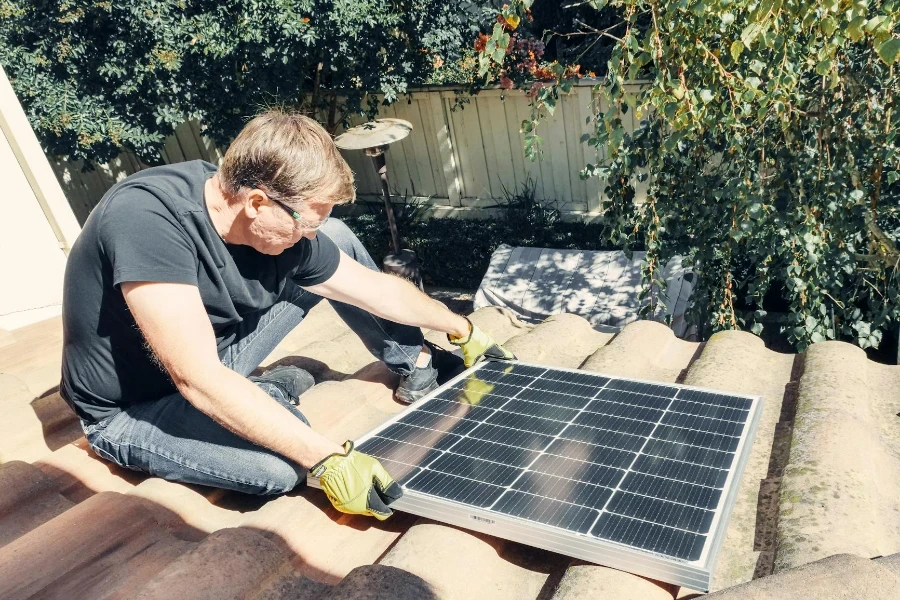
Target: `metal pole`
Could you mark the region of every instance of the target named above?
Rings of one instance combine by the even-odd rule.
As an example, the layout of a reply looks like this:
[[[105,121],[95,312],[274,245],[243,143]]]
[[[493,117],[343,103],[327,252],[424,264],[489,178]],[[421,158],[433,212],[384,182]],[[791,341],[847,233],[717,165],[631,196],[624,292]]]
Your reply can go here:
[[[386,145],[366,149],[366,154],[372,158],[375,168],[379,175],[381,182],[386,213],[392,242],[393,254],[399,256],[401,252],[399,233],[397,228],[389,191],[387,175],[386,155],[385,157]]]

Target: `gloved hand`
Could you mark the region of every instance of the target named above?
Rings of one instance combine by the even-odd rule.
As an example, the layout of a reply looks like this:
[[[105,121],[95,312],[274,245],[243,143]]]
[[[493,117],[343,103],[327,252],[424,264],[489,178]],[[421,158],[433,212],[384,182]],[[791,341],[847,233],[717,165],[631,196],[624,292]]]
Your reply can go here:
[[[345,454],[332,454],[309,469],[312,475],[319,478],[321,486],[326,495],[337,510],[346,513],[373,516],[379,520],[386,520],[393,512],[388,506],[403,495],[402,488],[391,477],[377,459],[354,450],[353,441],[347,441],[344,445]]]
[[[511,360],[516,358],[513,354],[498,344],[487,334],[474,325],[466,318],[469,325],[469,335],[465,338],[456,338],[448,334],[448,339],[450,343],[460,347],[464,357],[464,366],[468,368],[472,366],[480,359],[485,356],[492,358]]]

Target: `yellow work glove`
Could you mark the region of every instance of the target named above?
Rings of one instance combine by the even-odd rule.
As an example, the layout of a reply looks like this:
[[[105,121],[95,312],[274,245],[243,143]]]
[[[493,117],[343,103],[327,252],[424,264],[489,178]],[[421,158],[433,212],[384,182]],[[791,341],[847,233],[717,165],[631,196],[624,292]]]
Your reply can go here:
[[[465,367],[470,367],[483,357],[487,357],[507,360],[516,358],[513,354],[494,341],[490,336],[475,326],[466,318],[469,325],[469,335],[464,338],[457,338],[450,335],[447,336],[450,343],[459,347],[463,354]]]
[[[353,441],[347,441],[344,445],[345,454],[332,454],[309,469],[312,475],[319,478],[322,489],[335,508],[343,513],[373,516],[379,520],[386,520],[393,512],[388,506],[403,495],[403,490],[391,477],[377,459],[354,450]]]

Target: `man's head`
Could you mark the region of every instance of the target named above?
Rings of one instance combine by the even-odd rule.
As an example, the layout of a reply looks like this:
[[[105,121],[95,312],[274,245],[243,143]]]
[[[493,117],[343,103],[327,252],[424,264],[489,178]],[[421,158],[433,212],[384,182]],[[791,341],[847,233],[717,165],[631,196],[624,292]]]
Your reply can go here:
[[[262,253],[278,254],[299,241],[303,237],[314,238],[316,229],[327,217],[334,205],[353,201],[355,197],[353,173],[337,149],[330,135],[315,121],[300,114],[271,110],[256,117],[245,126],[226,151],[218,176],[221,190],[235,217],[234,225],[242,230],[240,238]]]

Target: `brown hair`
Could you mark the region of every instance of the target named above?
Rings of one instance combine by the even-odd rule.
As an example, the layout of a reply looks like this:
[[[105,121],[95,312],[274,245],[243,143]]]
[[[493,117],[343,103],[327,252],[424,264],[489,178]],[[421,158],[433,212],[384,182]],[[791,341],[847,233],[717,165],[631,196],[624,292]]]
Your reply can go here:
[[[220,178],[225,192],[232,197],[237,196],[243,187],[262,189],[270,198],[286,203],[307,201],[314,203],[325,202],[333,204],[352,202],[355,198],[354,175],[329,135],[314,119],[295,113],[269,109],[247,123],[227,150],[220,168]]]

